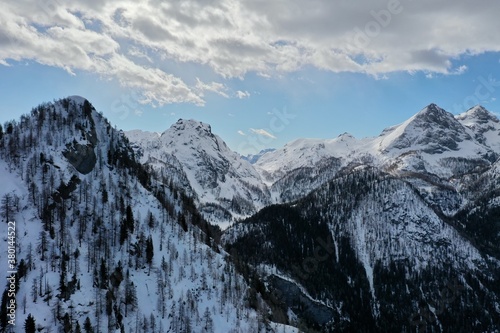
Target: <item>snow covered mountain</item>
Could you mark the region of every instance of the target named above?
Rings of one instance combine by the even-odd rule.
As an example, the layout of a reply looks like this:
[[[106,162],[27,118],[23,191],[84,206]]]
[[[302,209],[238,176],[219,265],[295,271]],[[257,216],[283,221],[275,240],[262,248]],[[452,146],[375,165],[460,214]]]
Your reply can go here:
[[[274,201],[286,204],[266,207],[254,216],[226,230],[222,238],[228,249],[258,269],[266,282],[273,287],[284,312],[308,322],[310,326],[325,332],[348,331],[402,331],[406,332],[437,331],[469,332],[476,331],[497,331],[500,318],[500,291],[497,287],[500,282],[500,223],[499,121],[497,117],[482,107],[475,107],[456,117],[431,103],[404,123],[386,129],[377,137],[359,140],[346,133],[334,139],[299,139],[261,157],[254,165],[270,188]]]
[[[333,139],[298,139],[277,150],[271,149],[249,157],[254,164],[250,164],[229,149],[222,139],[212,133],[209,125],[192,120],[180,120],[162,134],[137,131],[126,132],[143,164],[153,167],[159,177],[168,176],[171,182],[184,189],[187,195],[194,198],[200,210],[207,219],[225,228],[236,219],[247,217],[271,203],[289,202],[302,197],[342,172],[346,172],[360,165],[369,165],[401,177],[407,177],[432,203],[440,205],[444,213],[450,215],[455,213],[466,204],[466,198],[457,194],[463,186],[462,176],[488,168],[500,154],[500,122],[493,114],[478,106],[461,115],[454,116],[434,104],[430,104],[403,123],[386,129],[378,137],[357,139],[347,132]]]
[[[260,151],[259,153],[255,154],[249,154],[245,156],[242,156],[242,158],[246,160],[252,164],[254,164],[265,154],[269,152],[271,152],[275,150],[274,148],[268,148]]]
[[[117,131],[85,98],[75,96],[35,107],[31,113],[0,127],[0,216],[3,222],[16,222],[16,261],[10,269],[16,270],[17,332],[23,332],[22,325],[31,313],[40,332],[108,331],[113,332],[374,332],[403,331],[496,332],[500,318],[500,138],[500,123],[496,116],[479,106],[455,117],[432,103],[402,124],[385,129],[378,137],[359,140],[346,133],[330,140],[298,139],[277,150],[264,153],[253,165],[234,152],[206,124],[192,120],[179,120],[163,133]],[[8,325],[9,284],[3,294],[0,315],[0,330]],[[7,263],[11,239],[5,235],[0,245],[0,261]]]
[[[462,125],[470,129],[474,134],[474,138],[479,142],[491,148],[495,153],[500,154],[500,122],[498,117],[481,106],[476,106],[461,114],[455,117]]]
[[[301,139],[294,141],[275,151],[266,154],[254,165],[268,185],[274,198],[281,202],[285,202],[299,198],[343,170],[348,170],[359,165],[370,165],[393,174],[403,176],[410,174],[418,174],[424,177],[445,180],[487,167],[500,156],[500,125],[496,116],[481,107],[475,107],[461,115],[454,116],[434,104],[430,104],[405,122],[385,129],[378,137],[357,139],[348,134],[344,134],[334,139]],[[328,169],[329,177],[322,173],[321,181],[309,170]],[[446,182],[456,190],[461,186],[461,182]],[[299,175],[298,180],[304,183],[297,189],[294,173]],[[304,182],[304,176],[310,179]]]
[[[161,134],[138,131],[131,131],[126,134],[134,146],[142,163],[153,168],[157,174],[163,174],[172,178],[175,185],[185,188],[187,193],[195,198],[198,208],[208,220],[224,228],[236,218],[247,217],[270,203],[270,196],[266,186],[262,182],[259,175],[249,162],[245,160],[238,154],[229,149],[223,140],[218,136],[212,133],[210,125],[193,120],[186,120],[180,119],[167,130]]]
[[[115,129],[86,99],[75,96],[35,107],[29,114],[0,126],[0,180],[1,218],[3,223],[15,229],[15,236],[4,234],[4,241],[0,242],[0,261],[6,265],[14,252],[16,257],[1,274],[5,282],[9,276],[16,283],[8,284],[3,294],[0,312],[0,331],[24,332],[24,321],[34,318],[37,332],[299,332],[295,328],[271,322],[267,315],[273,311],[262,297],[235,268],[228,255],[217,245],[217,231],[204,220],[180,187],[159,181],[137,160],[126,136]],[[11,312],[6,306],[14,302],[17,310]]]

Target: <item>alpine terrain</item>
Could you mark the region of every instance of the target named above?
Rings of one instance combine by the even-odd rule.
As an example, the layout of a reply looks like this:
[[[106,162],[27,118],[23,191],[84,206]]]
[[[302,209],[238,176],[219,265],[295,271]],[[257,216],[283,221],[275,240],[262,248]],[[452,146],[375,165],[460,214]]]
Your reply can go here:
[[[0,311],[0,330],[22,332],[34,325],[39,332],[352,332],[500,332],[500,120],[480,105],[455,116],[432,103],[401,124],[387,128],[378,137],[358,139],[347,133],[331,139],[298,139],[279,148],[244,157],[231,150],[207,123],[180,119],[162,133],[118,130],[83,97],[73,96],[34,107],[30,113],[0,126],[0,213],[6,232],[0,246],[0,258],[6,283]]]
[[[6,268],[2,272],[6,287],[3,293],[0,315],[0,327],[2,331],[24,332],[24,326],[35,327],[38,332],[299,332],[295,328],[271,321],[268,315],[272,309],[237,269],[229,256],[219,245],[217,229],[208,224],[195,207],[191,190],[195,185],[179,187],[185,175],[174,173],[179,162],[174,159],[163,175],[152,167],[143,166],[124,133],[115,129],[86,99],[77,96],[39,105],[20,119],[6,122],[0,131],[0,178],[1,218],[7,231],[7,226],[15,227],[15,234],[0,242],[0,260]],[[243,167],[242,178],[256,175],[254,169]],[[214,145],[227,149],[219,139]],[[225,167],[231,170],[235,168],[228,162]],[[16,260],[7,262],[12,256],[14,251]]]

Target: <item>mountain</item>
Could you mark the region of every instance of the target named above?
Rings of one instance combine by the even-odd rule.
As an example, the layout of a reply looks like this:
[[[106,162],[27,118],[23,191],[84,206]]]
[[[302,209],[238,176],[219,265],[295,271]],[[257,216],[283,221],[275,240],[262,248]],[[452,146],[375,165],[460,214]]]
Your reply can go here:
[[[247,264],[240,271],[256,269],[275,295],[274,300],[290,318],[297,318],[311,328],[324,332],[350,331],[369,332],[404,331],[494,332],[499,329],[500,233],[499,151],[500,137],[497,117],[482,107],[475,107],[456,117],[432,103],[405,122],[385,129],[378,137],[360,139],[344,134],[334,139],[299,139],[261,157],[254,165],[269,186],[274,201],[281,204],[266,207],[258,213],[226,230],[222,238],[227,250]]]
[[[407,151],[408,149],[421,151],[428,154],[441,154],[448,151],[456,151],[460,149],[460,143],[472,140],[471,136],[463,126],[455,119],[453,115],[440,108],[436,104],[431,104],[400,125],[386,129],[376,141],[378,146],[378,150],[384,153]]]
[[[85,98],[74,96],[35,107],[29,114],[0,126],[0,184],[1,220],[10,232],[0,244],[0,261],[10,266],[1,273],[6,283],[0,311],[0,331],[24,332],[23,326],[28,317],[33,318],[38,332],[140,332],[298,332],[295,328],[272,322],[265,314],[272,313],[272,308],[244,277],[236,272],[235,266],[218,244],[217,230],[205,221],[183,189],[174,184],[164,183],[139,162],[129,141],[122,131],[116,130]],[[200,128],[206,135],[211,136],[207,128]],[[177,127],[194,125],[179,123]],[[16,311],[8,309],[14,303]]]
[[[245,156],[242,156],[243,159],[248,161],[249,163],[254,164],[265,154],[268,152],[271,152],[275,150],[274,148],[267,148],[269,149],[264,149],[259,152],[260,153],[254,154],[249,154]]]
[[[470,129],[474,134],[475,139],[479,142],[491,148],[495,153],[500,154],[500,122],[498,117],[481,106],[476,106],[455,117],[462,125]]]
[[[266,186],[262,182],[260,176],[251,165],[238,154],[232,151],[219,136],[213,134],[209,125],[198,121],[180,119],[167,130],[161,134],[136,131],[126,132],[143,164],[151,167],[158,175],[162,174],[179,187],[185,188],[188,195],[194,197],[198,208],[208,220],[224,228],[236,219],[249,216],[269,203],[270,196]]]

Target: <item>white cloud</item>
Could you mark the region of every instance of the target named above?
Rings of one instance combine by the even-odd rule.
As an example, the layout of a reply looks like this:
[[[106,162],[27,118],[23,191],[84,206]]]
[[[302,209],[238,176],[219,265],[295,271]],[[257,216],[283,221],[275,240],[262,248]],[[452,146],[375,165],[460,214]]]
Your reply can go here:
[[[237,98],[242,99],[244,99],[250,97],[250,93],[247,91],[243,91],[237,90],[236,93]]]
[[[462,65],[455,69],[454,73],[452,74],[460,75],[464,73],[468,70],[468,67],[466,65]]]
[[[497,17],[500,7],[500,2],[493,0],[483,0],[480,5],[470,0],[422,1],[401,0],[397,1],[377,0],[342,1],[314,0],[269,1],[237,0],[206,1],[190,0],[179,2],[117,0],[61,0],[39,1],[19,0],[2,3],[0,14],[0,64],[6,65],[16,61],[32,60],[44,65],[62,68],[71,73],[82,71],[93,73],[107,79],[115,79],[124,86],[141,92],[143,102],[158,105],[170,103],[192,103],[204,106],[204,92],[210,91],[225,97],[245,98],[246,91],[231,93],[224,83],[197,79],[192,70],[184,72],[183,67],[193,64],[211,69],[222,80],[228,78],[244,78],[249,71],[265,78],[277,76],[309,66],[332,72],[358,72],[380,77],[395,71],[422,72],[430,74],[461,74],[468,69],[461,64],[456,65],[460,56],[500,51],[500,21]],[[195,82],[194,87],[185,82]]]
[[[238,130],[237,133],[242,136],[246,136],[246,135],[242,130]]]
[[[228,94],[226,92],[228,89],[224,84],[215,82],[207,83],[202,82],[199,78],[195,78],[197,82],[195,87],[199,94],[203,97],[205,91],[209,91],[217,94],[225,98],[229,98]]]
[[[251,131],[256,134],[267,137],[272,139],[276,139],[276,136],[275,136],[264,129],[258,129],[250,128],[250,132]]]

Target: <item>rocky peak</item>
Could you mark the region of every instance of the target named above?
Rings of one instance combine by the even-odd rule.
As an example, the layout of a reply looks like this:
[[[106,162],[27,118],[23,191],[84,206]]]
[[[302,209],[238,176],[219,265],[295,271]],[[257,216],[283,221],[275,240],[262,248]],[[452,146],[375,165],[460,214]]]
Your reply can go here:
[[[485,124],[491,121],[495,123],[500,123],[499,119],[492,113],[480,105],[478,105],[471,108],[465,112],[461,114],[456,116],[456,120],[462,121],[473,122],[477,124]]]
[[[451,129],[456,129],[461,125],[457,123],[453,115],[433,103],[431,103],[415,115],[413,120],[426,128],[431,126],[436,127],[437,126],[444,129],[448,128]]]
[[[203,134],[208,135],[206,134],[212,135],[211,126],[208,124],[198,121],[191,119],[186,120],[184,119],[179,119],[176,123],[171,126],[171,129],[175,131],[184,132],[193,132],[197,134]]]
[[[381,145],[382,151],[387,151],[394,148],[399,149],[417,149],[431,154],[438,153],[448,150],[458,150],[458,143],[471,138],[462,125],[452,114],[439,107],[435,104],[430,104],[412,117],[400,125],[392,127],[384,131],[381,136]]]

